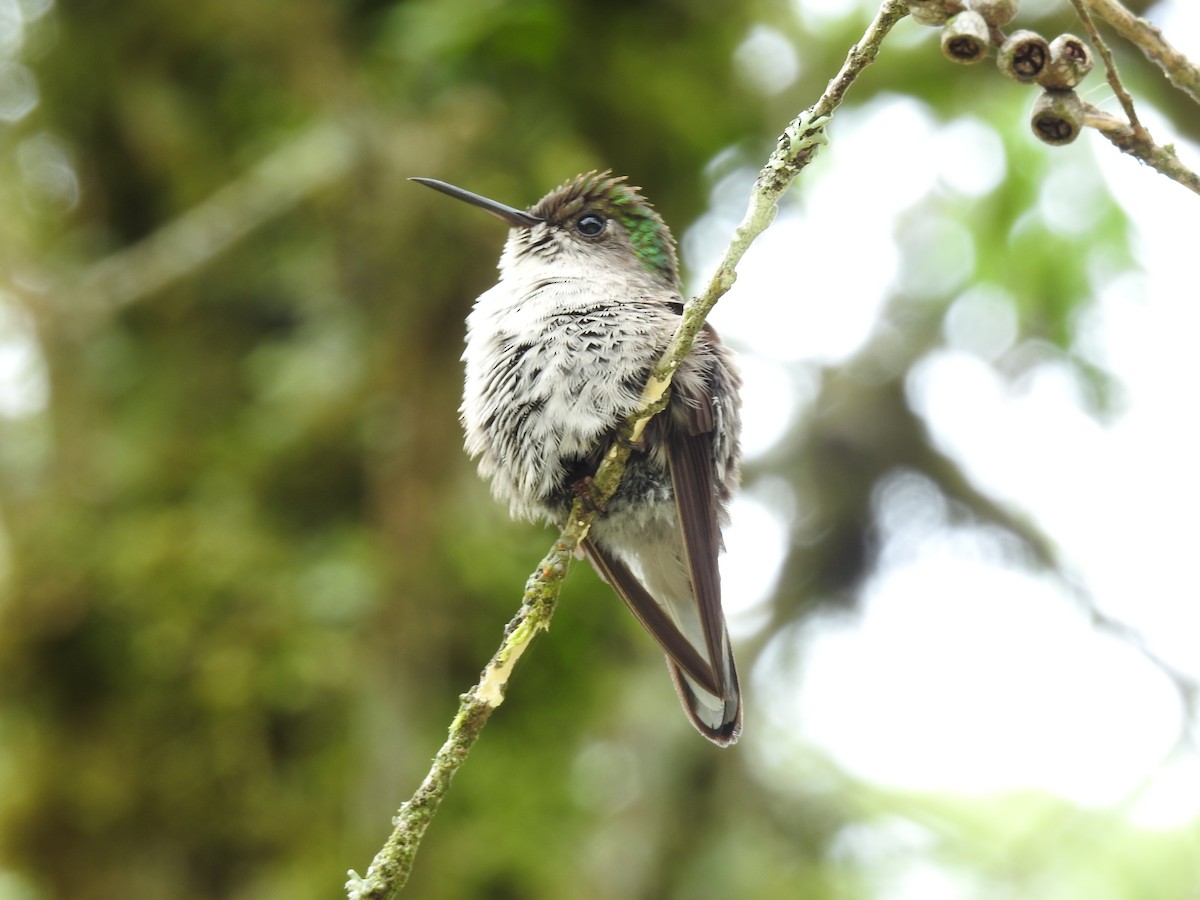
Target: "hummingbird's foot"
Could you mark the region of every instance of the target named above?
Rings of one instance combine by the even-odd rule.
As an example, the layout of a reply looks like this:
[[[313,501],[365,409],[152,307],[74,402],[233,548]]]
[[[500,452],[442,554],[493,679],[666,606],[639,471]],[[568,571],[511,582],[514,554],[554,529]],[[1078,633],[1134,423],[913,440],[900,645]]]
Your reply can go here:
[[[620,449],[625,450],[643,452],[646,448],[646,432],[643,431],[641,437],[635,440],[629,437],[629,432],[623,428],[613,428],[612,433],[612,443],[616,444]],[[655,414],[661,410],[655,409]]]
[[[595,487],[595,479],[589,475],[578,479],[571,484],[572,493],[581,501],[585,512],[603,513],[604,504],[599,501]]]
[[[643,451],[646,446],[646,440],[644,434],[636,440],[632,440],[625,434],[624,430],[617,430],[613,439],[616,444],[622,448],[631,451]]]

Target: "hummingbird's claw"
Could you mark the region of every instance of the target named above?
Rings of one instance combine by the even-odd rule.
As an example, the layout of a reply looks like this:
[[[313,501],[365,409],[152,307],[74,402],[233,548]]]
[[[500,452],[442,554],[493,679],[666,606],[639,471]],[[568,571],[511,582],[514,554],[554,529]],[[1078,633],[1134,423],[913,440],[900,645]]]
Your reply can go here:
[[[615,442],[621,447],[630,451],[641,451],[645,449],[646,445],[646,441],[644,435],[636,440],[631,440],[623,430],[617,430],[614,437]]]
[[[582,503],[585,512],[604,513],[604,504],[599,501],[595,487],[595,479],[589,475],[574,481],[571,486],[572,492]]]

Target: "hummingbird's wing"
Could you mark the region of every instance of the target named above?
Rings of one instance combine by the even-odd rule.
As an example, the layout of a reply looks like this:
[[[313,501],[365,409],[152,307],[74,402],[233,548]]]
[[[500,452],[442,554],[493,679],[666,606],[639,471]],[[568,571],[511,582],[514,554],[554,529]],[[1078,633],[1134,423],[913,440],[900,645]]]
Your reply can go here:
[[[666,653],[672,677],[684,707],[695,727],[714,743],[725,746],[737,739],[741,724],[740,692],[722,610],[718,556],[721,546],[717,489],[714,483],[714,415],[709,396],[693,397],[679,389],[668,412],[652,423],[649,440],[665,445],[677,512],[678,534],[664,539],[675,548],[671,553],[685,569],[672,581],[684,581],[682,587],[667,591],[659,584],[660,597],[653,595],[621,558],[589,537],[583,547],[598,572],[619,594],[631,611]],[[647,559],[635,552],[644,571]]]
[[[717,671],[718,683],[724,685],[726,673],[722,673],[723,661],[728,654],[726,631],[721,602],[721,590],[718,556],[721,549],[721,537],[718,520],[716,489],[713,481],[712,414],[707,404],[693,406],[685,401],[687,433],[674,433],[667,442],[668,458],[684,554],[691,580],[709,660]]]
[[[684,557],[691,581],[692,595],[705,643],[706,656],[718,689],[707,698],[697,694],[689,682],[685,670],[670,667],[676,687],[695,725],[715,743],[726,745],[736,740],[741,727],[741,705],[740,690],[721,603],[721,587],[718,559],[722,546],[718,514],[718,494],[714,479],[714,417],[710,398],[706,396],[689,398],[681,392],[676,401],[685,410],[686,430],[676,427],[666,445]]]

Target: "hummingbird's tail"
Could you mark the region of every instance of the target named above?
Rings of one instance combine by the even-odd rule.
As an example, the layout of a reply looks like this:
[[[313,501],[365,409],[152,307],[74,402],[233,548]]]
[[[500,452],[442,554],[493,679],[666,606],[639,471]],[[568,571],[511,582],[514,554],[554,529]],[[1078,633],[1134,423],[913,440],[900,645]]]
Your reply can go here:
[[[616,590],[631,611],[666,653],[668,667],[685,712],[695,728],[710,741],[724,747],[736,742],[742,726],[742,703],[737,673],[723,616],[707,614],[695,596],[689,576],[677,554],[667,547],[648,542],[631,555],[641,579],[618,556],[589,537],[583,545],[596,570]]]
[[[742,725],[742,705],[738,678],[732,654],[727,657],[728,684],[723,698],[711,693],[701,686],[668,657],[667,664],[677,692],[686,713],[695,728],[710,741],[723,747],[733,744],[740,734]]]

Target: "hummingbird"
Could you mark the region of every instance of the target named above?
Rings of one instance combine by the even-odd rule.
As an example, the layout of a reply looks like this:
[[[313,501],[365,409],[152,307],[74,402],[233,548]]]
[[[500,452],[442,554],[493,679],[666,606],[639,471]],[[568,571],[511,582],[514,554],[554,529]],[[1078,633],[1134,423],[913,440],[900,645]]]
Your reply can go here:
[[[562,525],[628,416],[637,410],[644,385],[679,324],[684,307],[674,238],[659,214],[626,178],[595,170],[562,184],[524,211],[432,178],[411,179],[495,215],[510,228],[499,262],[499,281],[477,298],[467,320],[464,393],[460,412],[467,450],[499,501],[507,503],[512,517]],[[600,511],[580,550],[664,651],[672,680],[691,724],[719,747],[735,743],[741,730],[743,704],[722,606],[718,558],[740,461],[740,378],[731,353],[707,324],[674,376],[666,409],[653,418],[634,447],[618,490]]]

